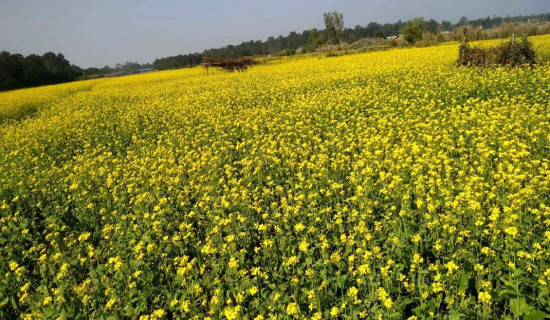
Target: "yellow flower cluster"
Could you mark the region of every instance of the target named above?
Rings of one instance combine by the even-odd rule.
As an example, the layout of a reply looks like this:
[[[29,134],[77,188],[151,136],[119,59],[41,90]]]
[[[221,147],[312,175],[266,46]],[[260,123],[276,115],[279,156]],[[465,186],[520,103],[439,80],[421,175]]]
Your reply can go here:
[[[308,56],[270,60],[243,73],[206,72],[198,68],[88,81],[0,93],[0,318],[265,319],[311,319],[544,318],[549,310],[550,251],[550,65],[527,68],[457,68],[455,64],[459,43],[449,43],[434,47],[389,50],[336,57]],[[550,52],[550,35],[531,39],[542,56]]]

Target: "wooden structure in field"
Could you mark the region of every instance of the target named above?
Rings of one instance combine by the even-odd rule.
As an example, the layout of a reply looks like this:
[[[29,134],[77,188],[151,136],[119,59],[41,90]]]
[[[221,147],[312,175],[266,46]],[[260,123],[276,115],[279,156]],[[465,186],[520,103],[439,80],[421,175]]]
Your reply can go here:
[[[250,58],[244,57],[235,58],[231,59],[218,59],[209,57],[205,57],[202,64],[205,68],[208,75],[209,68],[221,68],[227,71],[231,72],[235,71],[240,72],[258,63],[256,61]]]

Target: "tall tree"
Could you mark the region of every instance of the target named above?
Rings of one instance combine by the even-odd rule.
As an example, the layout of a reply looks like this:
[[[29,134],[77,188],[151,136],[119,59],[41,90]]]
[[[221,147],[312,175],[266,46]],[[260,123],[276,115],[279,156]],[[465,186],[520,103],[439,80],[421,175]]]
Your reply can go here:
[[[323,14],[324,18],[325,26],[325,30],[327,34],[328,38],[328,42],[331,44],[336,44],[342,41],[343,31],[344,25],[343,14],[336,11],[331,12]]]

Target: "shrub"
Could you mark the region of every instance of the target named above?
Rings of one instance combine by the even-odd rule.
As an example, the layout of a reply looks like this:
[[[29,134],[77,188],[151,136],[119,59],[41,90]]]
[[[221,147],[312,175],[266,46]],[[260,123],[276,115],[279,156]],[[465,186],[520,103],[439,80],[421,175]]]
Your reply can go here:
[[[291,56],[297,53],[295,52],[297,51],[290,49],[286,49],[280,52],[281,57],[282,56]]]
[[[413,19],[408,21],[406,25],[402,30],[402,33],[405,40],[410,43],[413,44],[422,39],[422,34],[424,29],[424,25],[425,23],[423,18],[415,18]]]
[[[517,66],[528,65],[533,66],[536,62],[536,55],[532,43],[524,36],[521,41],[517,42],[513,39],[494,48],[485,48],[471,47],[468,43],[464,42],[459,49],[458,66],[509,66],[513,67]]]

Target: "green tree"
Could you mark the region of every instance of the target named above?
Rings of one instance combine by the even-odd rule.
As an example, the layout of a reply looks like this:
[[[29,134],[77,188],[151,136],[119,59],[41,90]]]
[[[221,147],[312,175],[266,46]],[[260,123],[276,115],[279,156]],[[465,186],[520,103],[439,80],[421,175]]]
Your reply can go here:
[[[440,25],[439,24],[436,20],[432,19],[428,20],[430,21],[425,22],[424,29],[425,27],[425,30],[434,34],[436,34],[438,31]]]
[[[313,28],[310,32],[309,34],[308,41],[307,45],[310,51],[314,51],[316,49],[321,45],[321,36],[317,29],[315,28]]]
[[[405,40],[410,43],[415,43],[422,38],[422,34],[424,29],[425,22],[423,18],[415,18],[410,20],[409,20],[403,29],[402,28],[402,33]]]
[[[443,31],[450,31],[452,25],[450,21],[444,20],[441,23],[441,27]]]
[[[331,12],[323,14],[324,18],[325,26],[325,31],[327,35],[328,39],[328,43],[332,44],[336,44],[342,41],[343,31],[344,25],[343,16],[344,15],[336,11]]]

